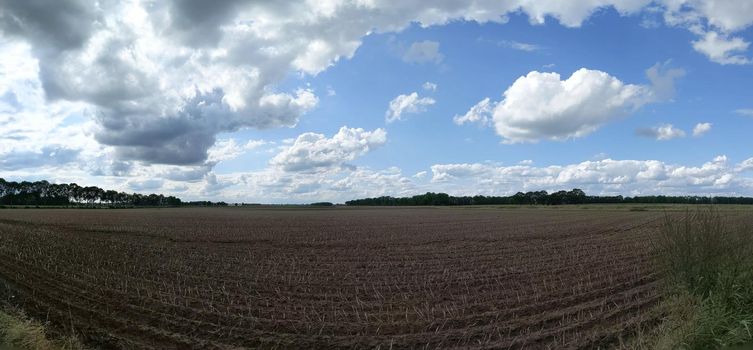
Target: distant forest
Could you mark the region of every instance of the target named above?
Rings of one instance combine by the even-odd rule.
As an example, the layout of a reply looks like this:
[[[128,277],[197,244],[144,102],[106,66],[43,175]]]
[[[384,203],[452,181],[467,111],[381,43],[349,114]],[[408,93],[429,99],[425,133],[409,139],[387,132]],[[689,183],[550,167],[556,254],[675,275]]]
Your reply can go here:
[[[184,202],[177,197],[158,194],[144,194],[119,192],[111,190],[106,190],[93,186],[82,187],[75,183],[67,184],[52,184],[46,181],[27,182],[29,181],[18,182],[6,181],[0,177],[0,205],[47,206],[98,206],[125,207],[210,206],[222,206],[227,204],[223,202],[211,202],[207,201],[193,202]]]
[[[408,197],[393,197],[387,196],[359,199],[347,201],[345,205],[356,206],[360,205],[377,206],[411,206],[434,205],[479,205],[502,204],[537,205],[593,204],[605,203],[678,204],[753,204],[753,197],[730,197],[680,196],[663,196],[665,195],[624,197],[620,195],[616,196],[590,196],[580,189],[574,189],[570,191],[559,191],[551,193],[540,191],[519,192],[511,196],[485,196],[481,195],[456,197],[443,193],[428,192],[424,194]]]
[[[445,193],[427,193],[410,197],[395,197],[387,196],[350,200],[344,204],[351,206],[386,206],[461,205],[485,205],[504,204],[537,205],[596,204],[600,203],[685,204],[753,204],[753,197],[662,196],[664,195],[624,197],[620,196],[590,196],[580,189],[574,189],[569,191],[559,191],[551,193],[544,191],[519,192],[511,196],[451,196]],[[29,206],[75,206],[140,207],[214,206],[228,206],[225,202],[198,201],[186,202],[177,197],[158,194],[150,194],[128,193],[102,189],[95,186],[82,187],[75,183],[67,184],[52,184],[47,181],[23,182],[6,181],[0,177],[0,205]],[[329,201],[308,204],[314,206],[333,206]]]

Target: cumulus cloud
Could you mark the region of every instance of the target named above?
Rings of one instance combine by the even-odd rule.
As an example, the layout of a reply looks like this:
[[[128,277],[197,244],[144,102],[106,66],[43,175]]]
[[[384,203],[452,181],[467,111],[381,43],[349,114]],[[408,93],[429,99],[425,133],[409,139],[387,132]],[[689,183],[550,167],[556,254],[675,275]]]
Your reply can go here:
[[[707,56],[712,61],[723,65],[732,64],[738,65],[751,63],[751,59],[741,54],[746,51],[751,44],[739,37],[728,37],[713,31],[709,31],[702,35],[700,39],[692,43],[695,50]]]
[[[563,189],[580,188],[590,194],[617,195],[644,195],[659,194],[682,195],[690,194],[705,195],[748,195],[753,188],[753,181],[745,172],[753,168],[753,158],[734,165],[723,155],[701,164],[695,165],[676,164],[655,160],[616,160],[608,158],[569,164],[542,166],[535,166],[527,162],[521,164],[505,166],[492,163],[472,163],[438,164],[431,166],[429,173],[421,171],[411,176],[404,175],[400,169],[394,167],[378,170],[361,167],[348,170],[342,168],[311,173],[284,170],[274,166],[254,172],[220,175],[216,175],[216,181],[231,184],[217,193],[222,198],[235,201],[289,202],[291,198],[299,202],[322,200],[341,202],[355,198],[389,195],[394,196],[408,196],[429,191],[450,193],[456,195],[511,195],[518,191],[546,190],[551,192]]]
[[[695,137],[699,137],[705,134],[711,130],[713,124],[706,122],[702,123],[698,123],[694,126],[693,131],[693,136]]]
[[[460,194],[511,194],[518,191],[541,190],[553,191],[575,187],[583,189],[590,194],[618,194],[625,195],[666,194],[734,194],[747,193],[750,189],[750,179],[738,175],[739,167],[735,168],[730,165],[726,156],[719,156],[699,166],[691,166],[666,163],[656,160],[619,160],[607,159],[570,164],[541,167],[526,165],[501,166],[492,164],[472,163],[448,164],[437,164],[432,166],[432,181],[449,192]]]
[[[390,101],[388,109],[385,114],[385,119],[387,123],[390,123],[402,119],[402,114],[418,114],[426,111],[428,106],[435,104],[435,100],[429,97],[420,97],[417,92],[413,92],[407,95],[403,94],[399,95]]]
[[[439,50],[439,42],[426,40],[427,41],[414,42],[405,52],[402,56],[402,58],[405,62],[412,63],[439,63],[443,60],[444,56]]]
[[[685,131],[682,130],[675,127],[671,124],[665,124],[650,128],[641,128],[636,130],[636,134],[640,136],[648,137],[653,138],[660,141],[671,140],[671,139],[685,137],[686,135]],[[695,129],[694,134],[695,136]]]
[[[475,105],[464,115],[452,118],[456,124],[475,123],[494,126],[498,135],[502,136],[504,143],[536,142],[542,139],[557,140],[564,140],[588,135],[607,123],[621,118],[648,103],[666,100],[674,95],[674,80],[684,75],[684,71],[680,69],[670,69],[667,63],[654,65],[645,72],[652,85],[627,84],[605,72],[582,68],[563,81],[558,73],[548,73],[533,71],[517,79],[503,94],[503,99],[498,102],[485,98]]]
[[[504,92],[502,102],[493,102],[486,98],[473,107],[463,116],[453,118],[458,125],[468,122],[476,122],[482,124],[492,123],[505,143],[534,142],[544,139],[562,140],[584,136],[593,132],[605,123],[621,118],[645,104],[657,100],[657,91],[650,86],[626,84],[605,72],[582,68],[572,74],[569,78],[562,80],[559,74],[533,71],[519,78]],[[669,85],[661,74],[657,73],[657,78],[665,84],[661,89],[668,89]]]
[[[382,128],[369,131],[359,128],[350,128],[343,126],[331,139],[322,134],[312,133],[305,133],[298,136],[292,144],[273,157],[269,164],[289,172],[309,172],[344,167],[351,161],[386,143],[386,133]]]

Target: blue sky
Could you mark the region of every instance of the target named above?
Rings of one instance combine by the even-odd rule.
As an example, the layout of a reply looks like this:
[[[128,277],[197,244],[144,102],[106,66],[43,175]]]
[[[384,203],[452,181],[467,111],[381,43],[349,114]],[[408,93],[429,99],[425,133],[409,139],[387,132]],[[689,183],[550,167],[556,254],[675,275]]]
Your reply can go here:
[[[125,1],[116,5],[64,0],[55,6],[1,2],[0,55],[0,177],[13,180],[47,179],[56,182],[75,182],[126,191],[171,193],[182,198],[275,203],[329,200],[337,202],[365,196],[408,195],[429,191],[445,191],[456,195],[509,194],[522,190],[583,188],[588,194],[712,194],[753,196],[753,154],[749,137],[753,127],[753,98],[750,42],[753,38],[753,3],[729,0],[683,1],[606,0],[598,4],[577,0],[565,5],[513,1],[508,4],[450,1],[429,9],[420,3],[337,1],[258,5],[239,0],[211,6],[186,2]]]

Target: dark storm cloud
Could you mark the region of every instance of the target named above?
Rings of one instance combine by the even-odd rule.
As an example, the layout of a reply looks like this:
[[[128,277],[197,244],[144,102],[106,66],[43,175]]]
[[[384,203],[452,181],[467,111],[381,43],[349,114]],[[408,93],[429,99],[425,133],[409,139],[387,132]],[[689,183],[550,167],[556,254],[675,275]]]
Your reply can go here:
[[[221,125],[222,115],[229,112],[221,104],[221,92],[216,91],[211,94],[197,96],[188,102],[185,108],[175,115],[165,117],[140,114],[136,111],[113,111],[102,113],[96,118],[100,127],[94,136],[99,143],[116,147],[116,152],[121,159],[144,161],[150,163],[181,165],[199,164],[207,159],[207,151],[215,142],[215,134],[223,129],[233,129],[232,125]]]
[[[7,34],[22,36],[33,42],[38,49],[66,50],[80,47],[90,36],[96,17],[94,6],[84,1],[64,0],[49,1],[43,0],[0,0],[0,30]]]
[[[193,46],[215,45],[220,40],[222,33],[220,26],[236,13],[237,8],[239,4],[244,2],[248,3],[250,1],[236,0],[216,0],[212,1],[200,0],[175,0],[169,3],[171,27],[183,43]]]

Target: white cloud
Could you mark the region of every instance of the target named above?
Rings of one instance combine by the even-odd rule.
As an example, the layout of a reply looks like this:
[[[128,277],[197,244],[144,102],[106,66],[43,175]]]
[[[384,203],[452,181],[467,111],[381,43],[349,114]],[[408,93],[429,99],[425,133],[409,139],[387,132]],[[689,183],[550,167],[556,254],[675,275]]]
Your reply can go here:
[[[412,176],[404,176],[400,169],[394,167],[381,170],[374,170],[367,168],[339,168],[311,173],[290,172],[274,167],[248,173],[217,175],[217,181],[233,184],[222,189],[217,195],[231,201],[290,202],[292,197],[295,202],[326,200],[340,202],[355,198],[382,196],[409,196],[429,191],[449,193],[455,195],[511,195],[518,191],[546,190],[551,192],[564,189],[581,188],[588,194],[603,195],[649,195],[653,194],[680,195],[694,194],[701,195],[749,195],[753,187],[753,181],[742,172],[753,168],[753,158],[732,167],[726,156],[719,156],[708,162],[698,165],[673,164],[656,160],[620,160],[606,159],[569,164],[542,166],[523,164],[507,166],[489,163],[434,164],[431,168],[431,174],[420,172]],[[429,182],[421,180],[427,175],[431,175]]]
[[[485,99],[471,109],[465,116],[456,119],[456,123],[467,121],[488,121],[487,112],[492,108],[492,121],[498,134],[503,137],[505,143],[535,142],[541,139],[561,140],[585,136],[594,131],[607,122],[620,118],[653,99],[651,89],[645,86],[626,84],[604,72],[582,68],[575,72],[567,79],[561,80],[559,74],[533,71],[518,79],[504,92],[502,101],[492,103]]]
[[[670,99],[674,92],[674,80],[684,74],[683,70],[667,68],[667,64],[658,64],[646,70],[647,75],[653,85],[642,85],[626,84],[605,72],[581,68],[563,81],[558,73],[545,73],[533,71],[519,78],[504,92],[502,101],[496,102],[486,98],[475,105],[464,116],[454,116],[454,122],[459,125],[469,122],[474,122],[483,125],[492,124],[505,143],[537,142],[542,139],[559,140],[581,137],[590,134],[606,123],[622,118],[647,103]]]
[[[671,124],[665,124],[650,128],[643,128],[636,130],[637,135],[653,138],[660,141],[671,140],[671,139],[685,137],[686,135],[685,131],[682,130],[675,127]]]
[[[735,171],[740,172],[751,170],[753,170],[753,157],[745,160],[741,162],[736,166]]]
[[[692,43],[695,50],[706,55],[712,61],[723,65],[732,64],[751,64],[751,59],[741,54],[746,51],[751,44],[739,37],[734,37],[730,38],[713,31],[708,31],[700,39]]]
[[[405,62],[412,63],[441,63],[444,57],[442,53],[438,50],[440,45],[438,42],[426,40],[427,41],[413,42],[403,55],[402,58]]]
[[[704,17],[711,26],[726,32],[731,32],[741,30],[753,24],[753,3],[745,1],[731,0],[665,0],[663,2],[668,9],[667,16],[671,17],[676,16],[697,21]]]
[[[270,164],[287,172],[308,172],[324,170],[346,166],[348,162],[353,160],[386,143],[386,133],[382,128],[369,131],[359,128],[350,128],[343,126],[331,139],[322,134],[304,133],[297,137],[293,143],[271,159]]]
[[[422,86],[422,87],[424,90],[433,92],[437,90],[437,84],[430,82],[425,82]]]
[[[699,137],[705,134],[711,130],[713,124],[706,122],[702,123],[697,123],[693,129],[693,136],[698,137]]]
[[[267,144],[268,142],[261,140],[250,140],[243,144],[238,144],[235,139],[222,139],[215,142],[215,143],[208,151],[208,155],[207,159],[208,163],[215,163],[236,158],[246,152],[260,147]]]
[[[416,114],[425,112],[428,106],[435,104],[435,100],[429,97],[420,97],[417,92],[413,92],[407,95],[403,94],[399,95],[390,101],[388,109],[385,114],[385,119],[387,123],[390,123],[402,119],[402,114]]]
[[[738,175],[736,168],[730,167],[726,156],[718,156],[711,161],[698,166],[691,166],[671,164],[655,160],[618,160],[606,159],[573,164],[538,167],[527,165],[502,166],[490,164],[473,163],[467,164],[436,164],[431,167],[433,184],[450,193],[459,194],[487,194],[508,195],[520,191],[542,190],[553,191],[562,189],[581,188],[589,194],[610,194],[633,195],[662,194],[733,194],[750,193],[750,179]]]
[[[454,123],[458,125],[462,125],[466,123],[477,123],[483,126],[490,125],[492,118],[492,114],[497,104],[496,102],[491,102],[489,98],[486,98],[481,101],[472,107],[463,116],[455,115],[453,118]]]

